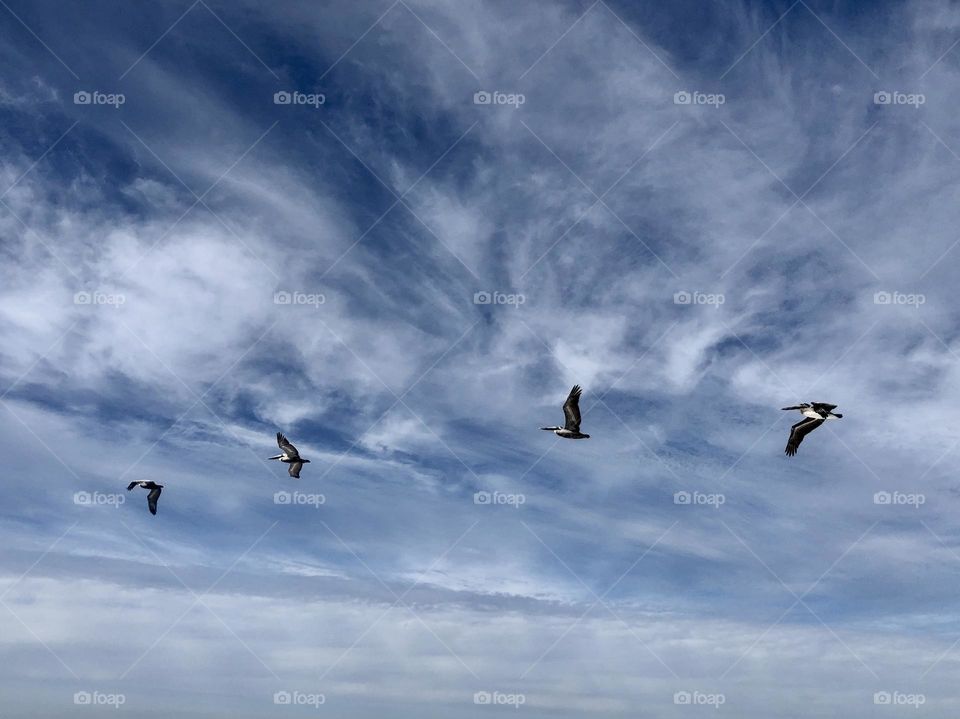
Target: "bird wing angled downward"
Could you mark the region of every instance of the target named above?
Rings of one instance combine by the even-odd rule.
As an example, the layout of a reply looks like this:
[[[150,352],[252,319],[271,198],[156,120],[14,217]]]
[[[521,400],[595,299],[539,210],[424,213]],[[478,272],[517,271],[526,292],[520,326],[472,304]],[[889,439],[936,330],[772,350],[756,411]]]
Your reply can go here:
[[[161,493],[162,489],[161,487],[154,487],[149,493],[147,498],[149,510],[151,514],[156,515],[157,511],[157,501]]]
[[[795,455],[800,444],[803,440],[805,436],[821,425],[826,420],[822,419],[814,419],[810,418],[800,422],[791,427],[791,431],[785,451],[786,455],[791,456]]]
[[[578,433],[581,421],[581,415],[579,407],[579,401],[582,390],[579,385],[575,385],[569,394],[563,406],[564,415],[566,420],[565,425],[565,429]]]
[[[280,449],[291,458],[299,457],[298,451],[287,439],[282,433],[278,432],[277,435],[277,441]]]
[[[300,477],[300,471],[304,463],[297,461],[289,464],[288,473],[291,477],[299,479]]]

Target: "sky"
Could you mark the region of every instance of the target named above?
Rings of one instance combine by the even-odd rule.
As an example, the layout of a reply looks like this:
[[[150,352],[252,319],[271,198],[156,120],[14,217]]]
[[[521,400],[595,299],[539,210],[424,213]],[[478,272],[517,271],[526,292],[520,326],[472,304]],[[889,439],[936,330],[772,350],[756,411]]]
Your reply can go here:
[[[717,0],[713,2],[371,0],[357,3],[189,0],[149,3],[0,0],[0,454],[0,687],[4,717],[491,717],[947,717],[960,711],[958,448],[953,397],[960,389],[960,319],[955,308],[960,255],[960,8],[944,1]],[[807,401],[832,402],[844,416],[807,437],[795,458],[782,453],[794,414],[779,409]],[[565,441],[538,428],[561,423],[563,399],[579,383],[586,441]],[[271,457],[281,430],[309,460],[297,482]],[[164,485],[156,517],[129,482],[150,479]]]

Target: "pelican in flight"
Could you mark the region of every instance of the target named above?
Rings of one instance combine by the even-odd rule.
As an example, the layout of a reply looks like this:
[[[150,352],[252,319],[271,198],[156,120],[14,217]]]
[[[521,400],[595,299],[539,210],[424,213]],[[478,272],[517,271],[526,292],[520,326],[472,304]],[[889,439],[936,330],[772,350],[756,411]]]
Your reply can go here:
[[[127,491],[131,491],[135,487],[139,487],[150,490],[147,496],[148,507],[151,514],[156,516],[157,512],[157,502],[162,490],[163,486],[149,480],[147,481],[133,481],[127,486]]]
[[[837,419],[842,418],[842,414],[832,412],[838,405],[814,402],[782,408],[784,410],[798,410],[806,418],[792,426],[785,452],[786,456],[794,456],[797,452],[798,448],[804,437],[829,419]]]
[[[304,463],[309,463],[310,460],[301,458],[297,450],[287,439],[282,433],[278,432],[276,436],[278,445],[282,453],[267,459],[272,460],[277,460],[289,464],[288,473],[292,478],[300,479],[300,471]]]
[[[559,437],[571,439],[586,439],[591,436],[580,432],[581,415],[579,407],[579,401],[582,390],[579,385],[575,385],[570,392],[563,406],[565,418],[565,426],[541,427],[541,430],[552,431]]]

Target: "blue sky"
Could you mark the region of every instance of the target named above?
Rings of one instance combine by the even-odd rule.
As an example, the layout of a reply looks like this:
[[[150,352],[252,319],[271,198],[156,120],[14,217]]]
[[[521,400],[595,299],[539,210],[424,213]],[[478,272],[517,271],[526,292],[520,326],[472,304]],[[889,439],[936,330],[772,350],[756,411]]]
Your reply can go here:
[[[960,267],[959,9],[944,2],[451,2],[58,4],[0,1],[0,395],[4,470],[0,498],[0,682],[6,717],[100,715],[114,702],[123,716],[481,717],[513,710],[519,716],[798,717],[951,716],[958,710],[960,544],[953,395],[960,389],[955,278]],[[835,402],[845,417],[810,436],[792,460],[782,454],[792,416],[778,408],[809,400]],[[585,442],[564,442],[537,428],[561,421],[560,405],[573,383],[582,384]],[[296,483],[271,456],[280,429],[312,460]],[[165,484],[156,518],[125,484],[138,478]],[[477,504],[477,492],[514,501]]]

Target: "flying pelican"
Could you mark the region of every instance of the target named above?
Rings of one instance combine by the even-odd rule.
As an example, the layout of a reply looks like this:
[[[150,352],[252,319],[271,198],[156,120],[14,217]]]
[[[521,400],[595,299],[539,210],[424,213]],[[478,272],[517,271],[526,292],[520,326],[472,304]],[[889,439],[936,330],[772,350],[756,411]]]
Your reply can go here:
[[[582,390],[579,385],[575,385],[570,392],[563,406],[565,418],[565,427],[541,427],[541,430],[553,431],[559,437],[571,439],[585,439],[591,436],[580,432],[581,415],[579,407],[579,401]]]
[[[139,487],[150,490],[147,497],[149,511],[153,515],[157,515],[157,501],[161,493],[163,486],[148,480],[146,481],[133,481],[127,486],[127,491],[131,491],[135,487]]]
[[[282,450],[282,454],[267,458],[270,460],[277,460],[289,464],[288,473],[292,478],[300,479],[300,471],[304,463],[309,463],[310,460],[301,458],[297,450],[287,439],[282,433],[278,432],[276,436],[279,448]]]
[[[837,419],[842,418],[842,414],[832,412],[838,405],[814,402],[782,408],[784,410],[799,410],[805,418],[791,427],[791,431],[785,451],[786,456],[794,456],[797,452],[798,448],[804,437],[829,419]]]

